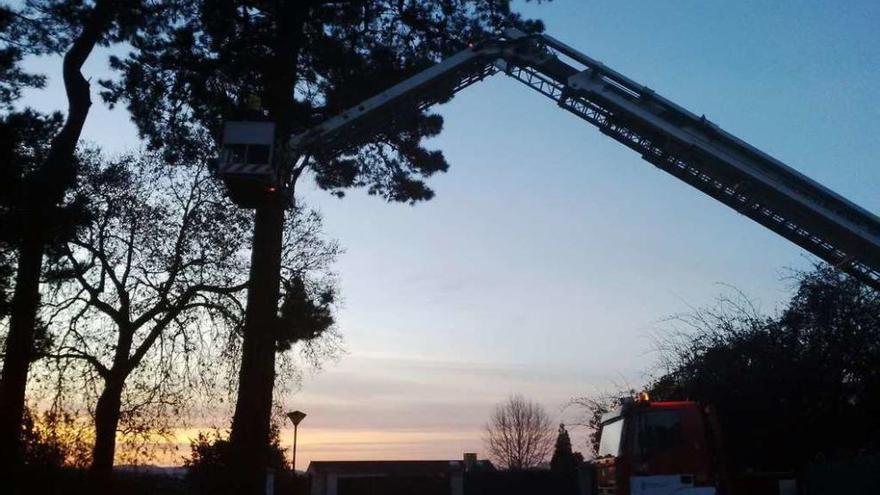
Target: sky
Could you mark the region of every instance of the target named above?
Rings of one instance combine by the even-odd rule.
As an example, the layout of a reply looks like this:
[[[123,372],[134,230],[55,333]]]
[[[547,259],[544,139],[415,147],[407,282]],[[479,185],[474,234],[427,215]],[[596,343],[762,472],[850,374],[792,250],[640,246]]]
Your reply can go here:
[[[430,202],[413,206],[390,204],[356,191],[339,201],[308,183],[300,186],[301,200],[323,212],[327,232],[347,250],[337,264],[344,302],[337,318],[348,353],[319,372],[308,372],[298,391],[280,399],[286,407],[308,413],[300,428],[297,458],[300,470],[311,460],[366,459],[459,459],[464,451],[485,454],[480,434],[493,406],[515,392],[541,403],[556,421],[575,422],[579,411],[565,405],[572,397],[642,385],[656,368],[655,337],[669,330],[665,318],[709,304],[728,285],[742,291],[768,312],[780,307],[790,294],[789,268],[807,268],[814,260],[799,248],[642,161],[640,157],[511,79],[500,75],[468,89],[436,110],[445,117],[445,131],[427,144],[443,151],[452,167],[429,182],[438,195]],[[873,212],[879,212],[880,100],[880,3],[871,1],[745,0],[734,2],[691,0],[601,2],[558,0],[548,4],[515,3],[528,16],[544,19],[548,33],[711,121]],[[123,109],[110,111],[97,103],[87,121],[84,138],[114,151],[138,146],[136,133]],[[56,59],[30,59],[27,66],[51,77],[47,90],[28,92],[22,103],[44,110],[66,108]],[[107,76],[106,56],[98,53],[85,67],[94,80]],[[575,448],[586,449],[583,431],[575,430]],[[293,432],[284,429],[281,440],[289,446]]]

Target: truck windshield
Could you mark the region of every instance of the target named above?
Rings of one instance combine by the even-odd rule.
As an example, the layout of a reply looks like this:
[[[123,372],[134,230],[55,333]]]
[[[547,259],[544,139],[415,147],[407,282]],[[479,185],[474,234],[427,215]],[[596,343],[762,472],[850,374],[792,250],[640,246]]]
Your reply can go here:
[[[598,457],[615,456],[619,455],[621,440],[623,429],[624,420],[621,418],[602,426],[601,433]]]
[[[657,453],[678,447],[683,443],[681,417],[680,411],[670,410],[672,411],[654,411],[643,414],[638,418],[638,425],[635,438],[636,448],[643,460],[651,459]]]

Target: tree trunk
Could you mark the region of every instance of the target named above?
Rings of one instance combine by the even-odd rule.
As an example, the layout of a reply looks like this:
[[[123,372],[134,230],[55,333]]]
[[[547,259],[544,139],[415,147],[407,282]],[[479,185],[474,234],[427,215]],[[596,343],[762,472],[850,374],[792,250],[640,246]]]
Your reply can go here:
[[[121,399],[125,382],[130,372],[133,368],[130,358],[134,335],[134,329],[127,324],[118,324],[118,332],[112,367],[104,380],[104,387],[98,399],[95,410],[94,422],[95,428],[95,439],[92,451],[92,458],[88,474],[90,492],[102,495],[110,495],[112,490],[113,475],[112,471],[114,463],[117,430],[120,417]],[[124,317],[129,318],[128,313]]]
[[[40,298],[39,283],[44,247],[40,233],[39,223],[37,222],[25,231],[25,238],[19,248],[15,290],[12,303],[8,337],[6,343],[2,381],[0,381],[0,473],[9,473],[4,479],[11,480],[14,487],[22,461],[21,428],[25,402],[25,392],[29,365],[33,357],[33,345],[37,310]]]
[[[121,401],[124,380],[110,379],[98,399],[95,411],[95,440],[92,452],[92,460],[89,470],[89,479],[90,493],[105,494],[112,494],[112,487],[113,475],[112,471],[114,462],[117,430],[120,417]]]
[[[235,493],[261,494],[268,458],[268,449],[270,430],[270,419],[275,368],[275,338],[274,327],[277,316],[277,307],[280,291],[280,268],[284,212],[283,207],[261,207],[256,212],[250,281],[248,292],[246,321],[243,332],[242,356],[237,400],[230,438],[234,455],[233,467],[237,470]]]
[[[268,464],[270,424],[275,372],[275,331],[280,293],[280,274],[286,198],[278,197],[275,204],[261,207],[256,211],[245,325],[243,331],[242,356],[237,400],[230,438],[234,460],[233,465],[235,482],[234,493],[257,495],[264,493],[265,476]],[[277,24],[273,50],[276,63],[266,69],[265,106],[276,125],[274,164],[277,170],[292,165],[285,162],[289,157],[287,146],[293,125],[291,113],[297,70],[297,62],[303,27],[311,2],[293,2],[277,0],[275,4]],[[292,196],[294,184],[290,184],[290,190],[284,194]]]

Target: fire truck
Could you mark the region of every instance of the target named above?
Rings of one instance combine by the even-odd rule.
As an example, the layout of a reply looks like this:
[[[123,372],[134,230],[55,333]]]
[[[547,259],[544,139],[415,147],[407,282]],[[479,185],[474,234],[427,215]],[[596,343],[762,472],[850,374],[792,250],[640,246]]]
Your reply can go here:
[[[790,473],[750,473],[746,475],[730,475],[724,454],[722,433],[713,409],[693,401],[651,401],[647,393],[642,392],[637,398],[621,398],[619,406],[601,417],[596,468],[596,495],[714,495],[718,494],[737,495],[796,495],[796,485]]]

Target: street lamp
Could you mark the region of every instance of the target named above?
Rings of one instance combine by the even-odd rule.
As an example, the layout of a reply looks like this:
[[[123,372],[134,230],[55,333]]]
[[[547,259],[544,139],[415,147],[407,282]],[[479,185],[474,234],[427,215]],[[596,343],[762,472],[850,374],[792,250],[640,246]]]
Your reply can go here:
[[[294,434],[293,449],[292,464],[294,475],[296,474],[296,455],[297,433],[298,424],[306,417],[306,414],[298,410],[286,414],[289,419],[290,419],[294,426]]]

